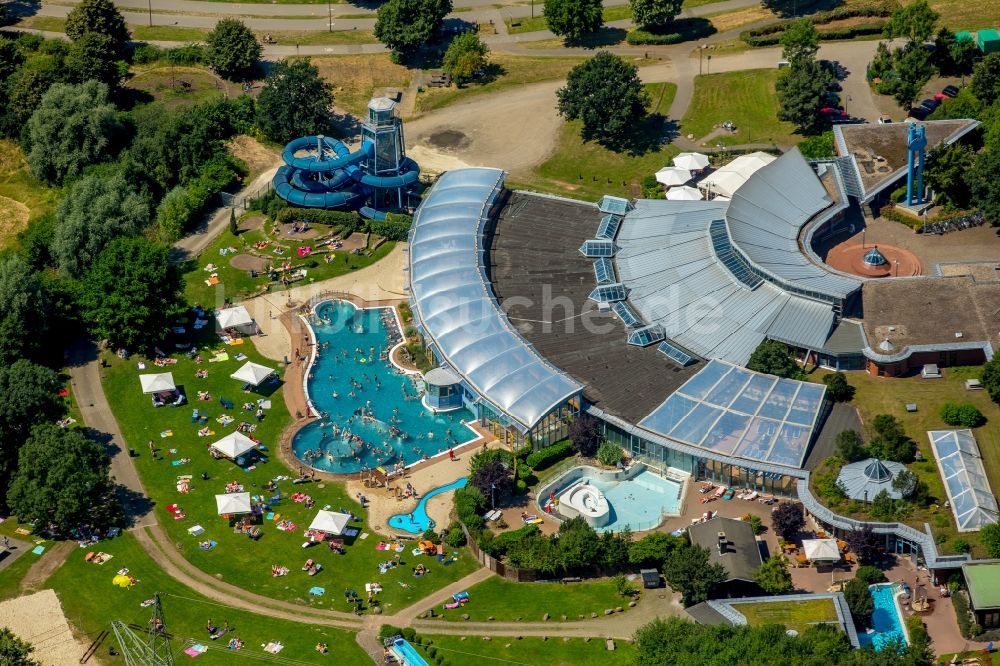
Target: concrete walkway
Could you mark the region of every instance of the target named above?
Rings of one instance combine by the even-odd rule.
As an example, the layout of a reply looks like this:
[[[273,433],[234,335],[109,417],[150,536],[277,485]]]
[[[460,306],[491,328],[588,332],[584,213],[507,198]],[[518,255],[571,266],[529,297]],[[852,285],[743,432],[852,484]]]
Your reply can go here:
[[[0,572],[1,572],[23,556],[33,548],[32,544],[28,542],[17,539],[9,539],[9,546],[5,549],[0,549]]]

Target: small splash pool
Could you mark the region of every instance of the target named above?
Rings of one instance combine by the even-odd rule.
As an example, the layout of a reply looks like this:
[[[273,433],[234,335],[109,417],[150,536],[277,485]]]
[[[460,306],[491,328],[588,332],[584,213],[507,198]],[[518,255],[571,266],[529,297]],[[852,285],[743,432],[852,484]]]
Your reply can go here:
[[[434,528],[436,524],[428,515],[426,511],[426,504],[428,500],[441,493],[451,490],[464,487],[468,481],[468,477],[463,477],[447,485],[436,488],[423,495],[413,513],[409,514],[397,514],[389,518],[388,525],[392,528],[415,534],[422,533],[428,529]]]
[[[874,608],[871,631],[859,634],[859,640],[863,646],[870,645],[878,652],[891,643],[897,643],[904,647],[908,644],[894,596],[900,591],[896,584],[888,583],[870,585],[869,591],[874,601]]]

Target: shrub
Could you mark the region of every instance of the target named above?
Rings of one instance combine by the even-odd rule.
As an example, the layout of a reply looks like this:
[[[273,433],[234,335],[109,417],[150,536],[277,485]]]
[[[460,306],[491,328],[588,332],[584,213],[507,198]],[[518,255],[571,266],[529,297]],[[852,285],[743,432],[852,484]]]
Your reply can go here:
[[[866,585],[870,585],[885,582],[887,579],[884,573],[876,567],[868,565],[863,565],[858,567],[855,573],[855,578],[863,581]]]
[[[437,545],[441,543],[441,540],[439,534],[429,527],[422,535],[422,539],[429,541],[434,544]]]
[[[960,426],[968,428],[977,427],[983,423],[984,419],[983,415],[975,406],[970,403],[962,403],[946,402],[941,408],[939,414],[941,418],[947,425],[954,426]]]
[[[515,492],[519,494],[523,494],[527,492],[528,488],[528,485],[526,481],[521,479],[517,479],[515,483]]]
[[[402,629],[396,626],[387,624],[382,624],[379,631],[379,636],[382,638],[388,638],[394,636],[401,635]]]
[[[611,442],[605,442],[600,445],[597,454],[597,459],[603,465],[611,467],[617,466],[624,458],[624,452],[620,446]]]
[[[978,626],[974,624],[972,616],[969,609],[968,603],[963,593],[955,593],[952,597],[953,605],[961,635],[967,639],[973,639],[979,633]]]
[[[636,28],[627,33],[626,42],[631,45],[669,45],[706,37],[715,33],[717,29],[705,18],[683,18],[672,21],[662,31]]]
[[[839,20],[856,17],[889,18],[897,5],[894,1],[872,2],[866,5],[851,5],[838,7],[834,9],[815,13],[808,19],[818,27]],[[781,35],[795,20],[787,20],[774,23],[759,28],[743,31],[739,38],[752,47],[774,46],[780,43]],[[819,39],[826,40],[849,39],[861,35],[880,34],[888,21],[882,20],[848,27],[819,30]]]
[[[568,441],[563,441],[538,450],[528,455],[525,462],[527,466],[536,471],[548,468],[556,462],[568,456],[572,453],[573,449],[572,443]]]
[[[345,231],[356,231],[361,225],[361,218],[357,212],[349,211],[342,211],[322,210],[288,207],[284,207],[274,216],[276,221],[280,223],[297,222],[335,226],[339,226]]]
[[[466,537],[459,523],[456,522],[451,525],[445,539],[445,542],[449,547],[456,548],[466,545]]]
[[[502,558],[507,552],[511,545],[523,539],[529,538],[537,534],[541,534],[537,525],[530,524],[516,530],[505,532],[498,535],[488,544],[481,543],[480,547],[490,555],[497,558]]]
[[[957,538],[954,543],[953,546],[956,552],[961,553],[969,553],[971,550],[971,544],[963,538]]]
[[[416,633],[414,629],[410,627],[406,627],[401,630],[401,634],[403,638],[409,642],[415,642]]]
[[[835,402],[844,402],[849,401],[854,397],[855,389],[847,381],[846,375],[841,372],[835,372],[824,376],[823,381],[827,388],[826,396]]]

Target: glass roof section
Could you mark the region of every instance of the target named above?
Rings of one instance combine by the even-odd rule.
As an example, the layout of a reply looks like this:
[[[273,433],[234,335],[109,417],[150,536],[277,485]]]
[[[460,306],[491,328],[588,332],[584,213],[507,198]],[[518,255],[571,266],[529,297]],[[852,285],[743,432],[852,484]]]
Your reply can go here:
[[[598,202],[598,208],[603,213],[619,215],[624,215],[633,208],[628,199],[608,195],[604,195]]]
[[[987,478],[978,446],[972,430],[954,430],[929,431],[928,435],[960,531],[977,531],[986,525],[998,522],[998,505]]]
[[[582,392],[582,386],[547,362],[512,326],[497,303],[483,267],[483,229],[491,207],[503,188],[504,172],[498,169],[464,168],[449,171],[442,175],[418,207],[410,233],[408,252],[409,291],[417,324],[443,361],[461,375],[469,387],[523,428],[530,429],[555,408]]]
[[[614,312],[625,325],[630,328],[639,327],[643,325],[642,321],[624,301],[620,301],[613,303],[612,308]]]
[[[613,257],[617,249],[612,240],[586,240],[580,248],[580,252],[585,256],[590,258],[603,257]]]
[[[611,239],[613,240],[621,224],[623,217],[618,215],[612,215],[610,214],[603,217],[597,231],[597,237],[603,239]]]
[[[591,293],[589,299],[599,302],[608,302],[623,301],[627,296],[625,285],[621,283],[615,283],[596,287]]]
[[[752,272],[746,263],[734,250],[727,230],[725,220],[713,220],[710,224],[710,236],[714,251],[719,260],[730,272],[737,279],[750,289],[755,289],[764,281]]]
[[[658,351],[679,365],[685,367],[694,361],[693,357],[668,341],[663,341],[658,347]]]
[[[629,345],[645,347],[657,342],[665,340],[665,333],[663,325],[655,324],[640,328],[629,333],[627,341]]]
[[[779,378],[754,372],[720,360],[711,360],[695,375],[638,424],[642,427],[686,444],[724,455],[793,468],[801,468],[824,404],[826,386]]]
[[[617,281],[612,259],[602,257],[594,261],[594,265],[595,277],[598,284],[604,284],[613,283]]]

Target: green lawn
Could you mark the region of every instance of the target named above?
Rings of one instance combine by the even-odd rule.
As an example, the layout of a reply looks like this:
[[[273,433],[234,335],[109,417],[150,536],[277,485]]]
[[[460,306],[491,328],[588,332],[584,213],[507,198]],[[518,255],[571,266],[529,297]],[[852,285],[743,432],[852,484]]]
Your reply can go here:
[[[610,150],[593,141],[584,143],[580,137],[581,122],[577,121],[563,122],[555,153],[537,168],[535,178],[526,183],[517,183],[517,186],[593,201],[605,194],[629,197],[638,196],[636,188],[645,176],[650,175],[668,163],[678,150],[669,144],[662,144],[660,148],[635,156]],[[665,115],[676,92],[676,86],[670,82],[645,86],[651,97],[651,112]],[[664,131],[660,127],[656,132]]]
[[[753,626],[758,626],[766,624],[779,624],[802,633],[809,625],[821,622],[837,622],[837,615],[832,599],[812,599],[801,601],[783,601],[756,603],[733,603],[733,607],[747,618],[748,623]]]
[[[353,44],[376,44],[378,41],[371,30],[346,30],[340,29],[336,29],[332,32],[326,31],[271,31],[270,33],[278,45],[330,45]]]
[[[793,124],[777,120],[778,104],[775,93],[775,85],[779,72],[775,69],[761,69],[715,74],[709,74],[696,77],[693,98],[687,112],[681,122],[681,133],[686,136],[692,134],[698,142],[715,130],[715,126],[727,121],[735,123],[737,130],[734,134],[726,133],[706,141],[710,145],[733,145],[749,143],[776,143],[780,145],[793,145],[800,139],[793,136]]]
[[[0,248],[8,246],[14,239],[17,233],[24,229],[29,221],[54,210],[60,190],[48,187],[32,175],[19,145],[12,140],[0,139]]]
[[[265,238],[265,231],[246,231],[235,237],[226,230],[194,261],[189,262],[185,294],[190,303],[214,304],[221,288],[217,285],[209,285],[204,281],[216,272],[226,297],[239,300],[259,292],[261,288],[269,283],[266,273],[254,278],[246,271],[233,268],[229,262],[235,254],[220,255],[220,249],[232,247],[243,253],[256,242]],[[345,251],[335,253],[335,259],[327,264],[321,258],[310,260],[299,259],[295,254],[298,243],[286,243],[284,255],[271,255],[275,264],[292,259],[294,267],[307,266],[307,282],[323,281],[365,267],[383,258],[391,251],[395,244],[391,242],[384,243],[369,255],[354,256]],[[271,293],[282,290],[280,282],[271,284]],[[218,268],[212,272],[203,270],[210,264],[215,264]],[[251,212],[249,216],[262,214]],[[301,281],[292,285],[305,284]],[[310,244],[307,240],[301,244]]]
[[[210,30],[206,28],[188,27],[169,25],[131,25],[130,30],[134,39],[144,41],[164,41],[197,42],[204,41]]]
[[[635,646],[625,641],[616,640],[614,653],[606,651],[604,639],[596,628],[595,637],[589,641],[582,638],[563,639],[559,638],[544,639],[535,637],[520,638],[496,636],[487,641],[483,636],[467,637],[444,635],[421,635],[420,652],[428,658],[431,651],[442,659],[439,666],[462,666],[475,663],[505,665],[511,664],[543,666],[605,666],[630,663],[638,655]],[[435,663],[432,657],[428,663]]]
[[[56,17],[42,16],[30,16],[22,18],[13,27],[20,28],[31,29],[54,32],[65,32],[65,19]]]
[[[154,65],[133,68],[127,84],[128,88],[145,92],[153,98],[153,102],[160,103],[169,108],[188,106],[218,98],[226,94],[232,97],[240,94],[239,85],[223,80],[206,68],[194,66],[171,66],[158,63]]]
[[[197,664],[231,664],[241,661],[275,661],[274,657],[262,650],[262,645],[274,641],[285,645],[279,656],[285,664],[290,660],[317,664],[316,644],[324,641],[343,664],[360,664],[369,659],[356,643],[352,632],[305,623],[298,623],[255,614],[225,606],[203,597],[161,572],[130,534],[100,544],[99,549],[115,557],[101,566],[84,561],[85,549],[75,550],[64,565],[49,580],[46,586],[56,591],[68,618],[89,645],[103,631],[110,632],[113,619],[131,625],[138,634],[146,627],[151,616],[150,610],[140,606],[141,602],[160,592],[166,628],[171,636],[171,648],[178,663],[188,663],[189,657],[180,653],[182,648],[197,642],[207,645],[210,649],[198,659]],[[205,627],[210,618],[218,627],[228,620],[231,631],[229,635],[214,642],[207,639]],[[124,664],[122,657],[108,658],[107,645],[113,645],[120,652],[112,631],[97,651],[102,664]],[[120,568],[126,568],[139,582],[130,590],[112,585],[112,580]],[[237,657],[226,649],[226,643],[230,637],[239,637],[246,644]],[[339,590],[333,589],[326,595],[339,597]]]
[[[943,379],[927,381],[919,377],[895,378],[874,377],[862,372],[848,373],[848,382],[857,389],[853,402],[860,410],[863,422],[868,423],[878,414],[889,414],[899,419],[909,435],[917,444],[925,461],[912,463],[909,468],[928,484],[931,496],[937,499],[938,504],[925,509],[916,510],[905,522],[922,531],[925,522],[930,524],[935,534],[948,540],[938,546],[943,553],[954,553],[953,542],[959,535],[955,528],[953,512],[943,506],[947,496],[926,433],[930,430],[950,428],[938,416],[941,405],[948,401],[973,403],[985,416],[988,422],[974,431],[994,495],[1000,488],[1000,410],[985,391],[967,391],[964,387],[964,379],[981,377],[981,366],[945,368]],[[866,514],[861,503],[843,502],[834,509],[842,514],[863,519]],[[961,533],[961,538],[972,544],[974,556],[985,557],[987,553],[979,546],[977,532]],[[838,469],[822,465],[812,477]],[[823,370],[810,374],[810,381],[822,381]],[[905,403],[918,404],[918,412],[905,412]]]
[[[973,30],[984,28],[998,28],[998,14],[996,4],[989,2],[966,2],[962,0],[930,0],[930,7],[940,14],[940,18],[937,23],[938,26],[944,25],[954,31]],[[905,4],[909,4],[914,0],[908,0]]]
[[[182,407],[152,407],[150,398],[140,393],[136,355],[125,361],[107,352],[110,367],[105,372],[104,388],[127,442],[139,455],[134,459],[159,519],[182,555],[193,565],[234,585],[266,596],[323,608],[343,606],[341,593],[346,587],[363,591],[365,582],[380,582],[385,587],[380,599],[389,614],[474,570],[477,563],[462,549],[456,561],[446,565],[426,557],[414,557],[404,551],[401,566],[380,576],[377,564],[390,558],[374,548],[386,531],[383,525],[355,524],[368,538],[347,539],[346,555],[337,555],[320,546],[303,551],[303,533],[318,510],[328,504],[335,511],[343,509],[365,518],[366,514],[338,481],[294,486],[289,480],[278,483],[284,498],[270,509],[297,526],[289,532],[278,531],[275,520],[263,520],[263,537],[256,542],[233,532],[227,520],[217,516],[214,494],[223,493],[227,482],[235,480],[252,494],[270,498],[273,494],[262,489],[267,481],[283,475],[296,474],[274,456],[246,472],[227,460],[212,460],[206,446],[234,430],[242,420],[258,425],[253,433],[267,449],[267,457],[277,448],[279,436],[290,420],[280,389],[271,396],[272,406],[261,423],[241,410],[242,403],[260,398],[259,394],[242,394],[239,383],[228,376],[244,363],[231,357],[241,351],[252,361],[275,366],[258,354],[250,342],[225,348],[212,334],[209,325],[198,348],[206,361],[201,364],[182,356],[177,363],[160,369],[147,362],[146,373],[169,370],[190,401]],[[220,396],[235,402],[235,408],[227,413],[236,419],[226,428],[216,421],[221,414]],[[197,434],[202,425],[191,422],[192,409],[210,415],[207,422],[214,434],[203,438]],[[311,511],[287,497],[297,490],[310,494],[317,504]],[[312,578],[299,571],[307,557],[322,563],[324,570]],[[189,494],[178,492],[176,485],[178,475],[193,475]],[[425,577],[413,578],[410,568],[420,560],[432,571]],[[214,349],[228,349],[230,361],[208,363]],[[176,502],[187,517],[175,521],[165,507]],[[271,577],[271,565],[283,565],[291,570],[287,577]],[[186,529],[199,523],[206,531],[200,539],[189,535]],[[316,584],[328,588],[327,596],[310,596],[307,591]],[[216,540],[219,546],[209,551],[199,549],[199,540]],[[159,460],[153,460],[146,445],[150,439],[159,450]],[[198,401],[198,391],[209,391],[212,400]],[[208,370],[208,378],[196,379],[195,370]],[[191,463],[175,466],[170,462],[188,458]],[[208,481],[201,479],[203,471],[209,475]],[[169,430],[173,436],[160,437]]]
[[[492,616],[498,621],[515,621],[522,619],[527,622],[539,622],[546,612],[553,621],[560,621],[565,614],[570,622],[578,620],[581,614],[588,619],[593,611],[602,616],[604,609],[627,605],[628,599],[618,594],[614,581],[607,579],[568,584],[550,583],[513,583],[499,577],[492,577],[468,589],[470,602],[461,609],[450,610],[435,608],[435,613],[446,620],[461,621],[463,613],[468,614],[472,621],[485,621]]]
[[[542,10],[540,6],[536,8],[534,17],[527,16],[507,19],[506,22],[509,34],[516,34],[548,30],[547,22],[542,14]],[[631,10],[628,4],[609,7],[605,7],[602,12],[602,19],[604,23],[622,20],[631,18]]]

